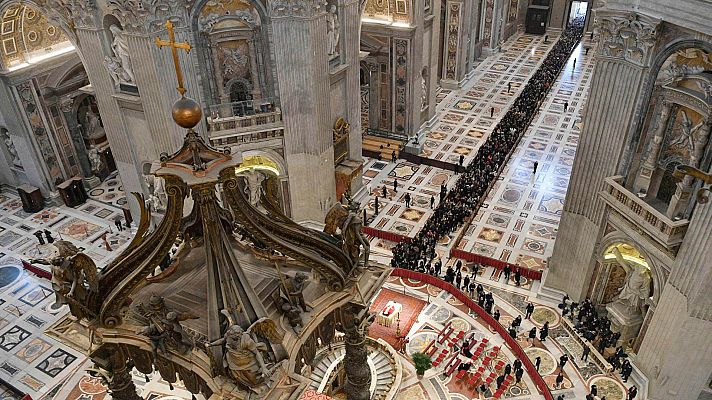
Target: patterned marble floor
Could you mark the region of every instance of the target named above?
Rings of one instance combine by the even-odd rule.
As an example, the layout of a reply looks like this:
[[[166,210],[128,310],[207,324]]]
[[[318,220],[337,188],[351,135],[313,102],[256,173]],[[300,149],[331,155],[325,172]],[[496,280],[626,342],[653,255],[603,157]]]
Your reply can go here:
[[[461,154],[467,164],[494,128],[499,120],[523,88],[523,84],[531,77],[555,42],[543,43],[543,37],[523,34],[518,34],[503,45],[503,51],[479,63],[473,71],[471,79],[459,90],[441,90],[437,95],[438,102],[436,120],[431,131],[427,133],[422,155],[435,159],[457,163]],[[368,226],[413,237],[431,214],[430,199],[433,195],[437,204],[440,185],[444,183],[449,186],[454,185],[453,172],[423,165],[419,166],[400,161],[395,164],[366,158],[364,168],[364,182],[372,196],[368,206],[371,213],[375,211],[374,198],[380,195],[384,185],[387,189],[387,198],[379,199],[379,213]],[[404,197],[406,192],[410,193],[412,203],[410,208],[406,209]],[[400,188],[397,193],[393,191],[393,181],[397,181]],[[387,243],[376,241],[373,245],[387,247]]]
[[[92,189],[87,194],[93,199],[100,202],[117,207],[121,207],[127,204],[127,200],[124,193],[122,183],[118,175],[118,172],[114,172],[106,178],[100,185]]]
[[[587,55],[584,48],[591,45],[587,40],[576,49],[498,180],[458,247],[465,250],[532,268],[543,269],[552,252],[580,132],[581,116],[594,66],[593,52]],[[443,97],[438,106],[437,122],[425,141],[423,155],[456,163],[461,153],[467,163],[471,159],[549,50],[555,39],[546,44],[542,43],[543,38],[521,34],[510,40],[504,51],[480,63],[463,89],[440,93]],[[372,195],[367,208],[374,213],[374,196],[380,196],[383,187],[387,187],[387,198],[379,198],[379,212],[368,226],[413,237],[431,214],[430,197],[434,196],[437,204],[440,183],[451,185],[457,180],[452,172],[432,167],[412,165],[406,162],[391,163],[367,159],[364,168],[364,180]],[[375,238],[371,245],[387,250],[392,244]],[[443,239],[441,253],[447,254],[453,236]],[[407,191],[412,199],[410,208],[405,208],[404,197]],[[393,180],[398,180],[400,189],[396,194],[393,190]],[[539,163],[537,174],[531,174],[534,161]],[[563,111],[564,103],[568,103],[567,112]],[[493,107],[495,111],[493,119],[490,114]]]
[[[120,209],[91,199],[76,209],[63,206],[47,208],[37,213],[27,213],[22,209],[19,197],[13,192],[7,190],[0,192],[0,347],[3,353],[0,363],[0,379],[39,400],[74,373],[86,357],[81,352],[59,342],[47,334],[46,330],[56,322],[64,318],[68,312],[66,307],[56,309],[52,307],[54,300],[50,282],[27,273],[21,269],[21,259],[36,258],[48,255],[50,250],[48,244],[41,245],[33,234],[39,230],[48,230],[54,238],[67,240],[81,248],[96,261],[99,268],[103,268],[122,248],[131,238],[131,231],[116,232],[113,221],[114,216],[123,214]],[[103,239],[104,233],[112,250],[107,249]]]
[[[593,52],[586,56],[584,47],[590,44],[585,42],[577,48],[559,77],[538,114],[523,137],[489,196],[459,245],[461,249],[532,268],[544,269],[546,265],[546,260],[552,254],[581,128],[581,116],[587,96],[594,65]],[[536,174],[532,173],[534,162],[539,162]],[[564,112],[564,105],[568,101],[568,110]]]

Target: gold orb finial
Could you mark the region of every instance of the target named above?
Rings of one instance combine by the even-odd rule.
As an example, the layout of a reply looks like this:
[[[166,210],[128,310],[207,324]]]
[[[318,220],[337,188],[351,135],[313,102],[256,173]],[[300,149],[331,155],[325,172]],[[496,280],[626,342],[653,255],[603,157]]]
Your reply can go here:
[[[182,97],[174,103],[172,109],[172,116],[175,122],[180,126],[187,129],[190,129],[196,126],[200,121],[202,117],[202,111],[198,103],[193,99],[186,97]]]

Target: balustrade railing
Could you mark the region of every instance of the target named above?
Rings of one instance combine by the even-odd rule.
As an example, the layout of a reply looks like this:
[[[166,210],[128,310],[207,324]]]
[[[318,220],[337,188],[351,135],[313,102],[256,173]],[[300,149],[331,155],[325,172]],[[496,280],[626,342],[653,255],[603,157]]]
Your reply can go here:
[[[688,219],[672,220],[649,204],[644,199],[629,191],[621,183],[623,178],[620,176],[613,176],[605,179],[606,186],[600,195],[604,201],[624,216],[644,229],[646,233],[667,247],[673,247],[681,243],[686,233],[689,223]]]

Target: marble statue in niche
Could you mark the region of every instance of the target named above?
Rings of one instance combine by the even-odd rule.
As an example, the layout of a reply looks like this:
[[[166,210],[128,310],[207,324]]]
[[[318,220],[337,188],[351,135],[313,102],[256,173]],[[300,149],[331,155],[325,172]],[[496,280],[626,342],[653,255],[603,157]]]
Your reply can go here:
[[[4,129],[2,133],[3,137],[3,141],[8,152],[11,158],[11,162],[16,166],[21,166],[21,161],[18,154],[9,132]]]
[[[109,29],[113,36],[111,47],[113,53],[113,57],[107,56],[104,61],[106,66],[109,71],[112,78],[117,86],[121,83],[131,84],[135,84],[135,77],[130,54],[128,43],[122,29],[117,25],[111,25]]]
[[[336,5],[331,5],[327,14],[327,25],[328,51],[330,58],[336,57],[339,53],[340,25],[338,15],[338,11]]]
[[[424,110],[427,106],[427,84],[425,76],[423,76],[425,75],[421,76],[421,110]]]
[[[143,176],[146,183],[149,193],[148,198],[148,202],[154,210],[159,211],[163,211],[166,209],[167,201],[167,194],[165,190],[165,184],[163,178],[157,177],[153,175],[148,174]]]
[[[89,109],[86,113],[85,118],[85,124],[86,128],[85,137],[87,139],[99,139],[105,136],[105,131],[103,127],[100,119],[98,115]]]
[[[615,256],[618,263],[624,267],[627,273],[625,282],[620,292],[614,298],[614,303],[622,304],[629,311],[633,313],[639,313],[649,296],[651,281],[650,270],[642,266],[632,264],[626,261],[618,248],[614,248],[612,251]]]
[[[244,176],[246,183],[245,192],[248,196],[248,200],[253,207],[257,207],[260,201],[261,197],[263,193],[262,183],[265,179],[265,176],[261,173],[257,171],[253,170],[248,170],[240,175]]]
[[[695,137],[704,124],[704,120],[703,120],[693,127],[693,122],[686,112],[682,110],[681,114],[680,131],[681,134],[670,141],[670,146],[681,147],[687,148],[690,154],[694,151]]]

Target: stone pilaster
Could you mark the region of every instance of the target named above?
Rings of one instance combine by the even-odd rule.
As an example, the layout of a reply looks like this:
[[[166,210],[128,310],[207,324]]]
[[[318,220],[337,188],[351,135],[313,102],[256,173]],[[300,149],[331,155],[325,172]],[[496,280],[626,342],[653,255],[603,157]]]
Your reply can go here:
[[[443,67],[441,84],[443,87],[453,89],[458,87],[458,83],[462,79],[463,71],[462,61],[466,53],[464,36],[464,31],[462,27],[464,4],[458,1],[448,1],[446,4],[446,12],[445,31],[443,40]]]
[[[672,273],[663,291],[634,363],[649,377],[649,398],[657,400],[676,398],[680,399],[697,398],[701,390],[708,384],[709,372],[712,368],[712,337],[709,333],[712,329],[712,272],[709,261],[712,257],[712,226],[709,222],[712,218],[712,203],[698,204],[691,218],[688,230],[672,269]]]
[[[634,114],[642,81],[648,70],[651,50],[656,38],[659,21],[636,15],[620,15],[615,12],[602,12],[598,15],[601,40],[598,47],[598,59],[593,76],[590,93],[583,119],[584,126],[574,164],[556,244],[549,264],[550,270],[544,283],[546,287],[567,292],[575,300],[582,300],[588,287],[594,264],[594,252],[605,207],[597,194],[603,187],[605,178],[616,174],[616,169],[621,161]]]
[[[322,3],[315,0],[288,0],[281,2],[275,2],[270,5],[272,39],[280,98],[289,100],[281,103],[282,116],[285,128],[285,158],[289,169],[292,218],[298,221],[321,221],[335,199],[335,183],[332,126],[330,107],[330,86],[327,41],[326,15]]]
[[[360,161],[362,158],[362,132],[366,127],[361,126],[361,108],[359,77],[360,53],[360,13],[358,0],[349,0],[344,2],[341,7],[342,29],[341,51],[344,63],[348,65],[348,69],[346,73],[346,107],[347,119],[350,123],[349,150],[348,158]],[[359,176],[359,189],[362,181]],[[352,186],[352,193],[357,193],[353,190]]]

